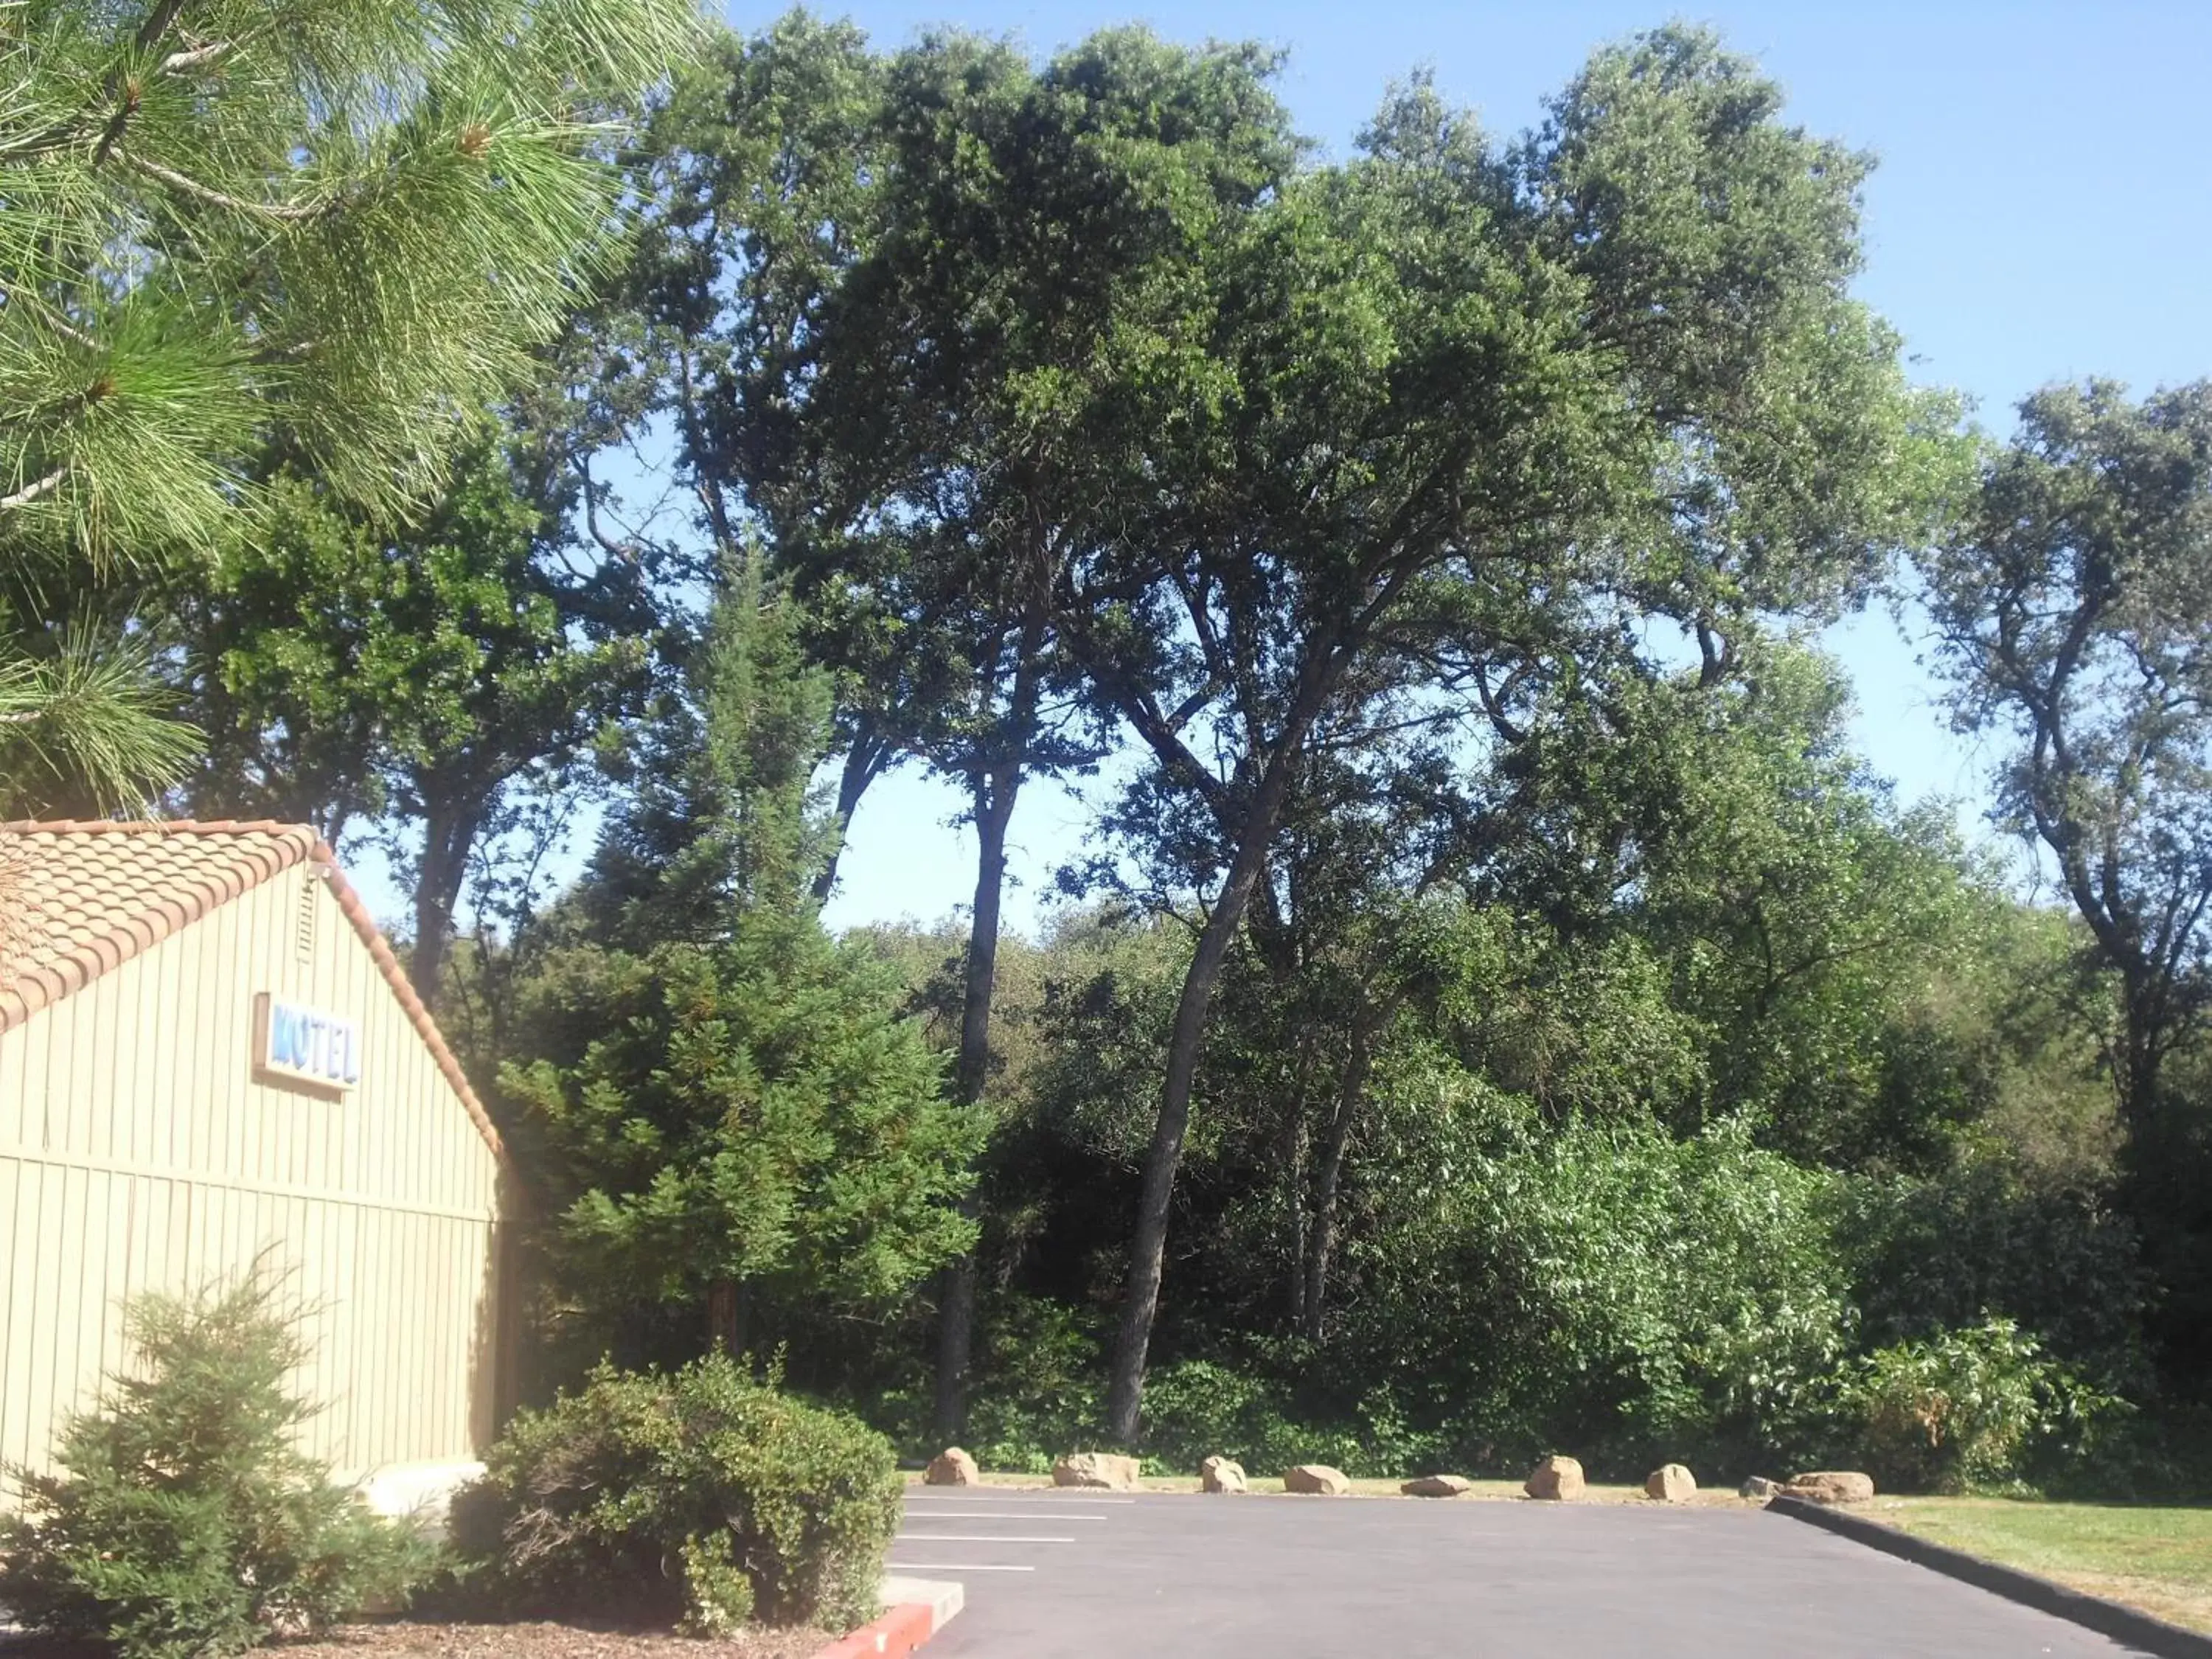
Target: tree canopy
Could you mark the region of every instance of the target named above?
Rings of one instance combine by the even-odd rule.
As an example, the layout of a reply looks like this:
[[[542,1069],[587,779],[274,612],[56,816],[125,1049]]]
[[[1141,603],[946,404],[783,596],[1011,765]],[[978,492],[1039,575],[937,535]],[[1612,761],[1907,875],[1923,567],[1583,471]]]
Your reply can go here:
[[[1896,333],[1858,298],[1867,157],[1795,125],[1774,82],[1705,30],[1674,25],[1597,48],[1525,133],[1490,133],[1416,74],[1334,155],[1291,124],[1273,50],[1109,28],[1047,54],[951,29],[891,49],[798,11],[743,37],[663,0],[112,7],[0,2],[0,794],[15,812],[125,806],[292,817],[392,857],[410,971],[487,1098],[531,1194],[537,1382],[708,1352],[849,1404],[917,1455],[957,1436],[988,1464],[1035,1468],[1074,1446],[1489,1474],[1565,1445],[1613,1474],[1686,1455],[1731,1474],[1862,1457],[1886,1480],[2186,1487],[2212,1309],[2212,841],[2206,816],[2212,403],[2204,388],[2051,387],[1997,444],[1908,372]],[[1956,720],[1997,749],[1998,821],[2033,851],[2027,866],[1961,834],[1954,803],[1896,799],[1819,633],[1880,594],[1931,622]],[[902,767],[951,784],[975,862],[963,915],[830,931],[846,831]],[[1010,868],[1043,798],[1080,824],[1036,937],[1005,926]]]

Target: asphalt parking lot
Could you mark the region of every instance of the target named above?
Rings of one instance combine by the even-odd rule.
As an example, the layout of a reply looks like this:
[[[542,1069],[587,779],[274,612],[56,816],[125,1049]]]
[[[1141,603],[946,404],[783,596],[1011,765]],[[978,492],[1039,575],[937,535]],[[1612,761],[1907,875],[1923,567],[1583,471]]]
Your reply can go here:
[[[964,1583],[967,1609],[929,1645],[930,1659],[1055,1659],[1343,1656],[1636,1656],[1687,1659],[1782,1653],[1845,1659],[2122,1656],[2135,1650],[1794,1520],[1751,1509],[1094,1493],[1025,1490],[921,1488],[911,1492],[891,1570]]]

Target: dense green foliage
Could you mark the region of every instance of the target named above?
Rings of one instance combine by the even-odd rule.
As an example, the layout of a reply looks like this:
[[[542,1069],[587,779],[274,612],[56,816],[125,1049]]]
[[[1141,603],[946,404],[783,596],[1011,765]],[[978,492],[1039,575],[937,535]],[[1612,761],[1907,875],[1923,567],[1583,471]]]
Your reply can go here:
[[[109,1403],[69,1423],[56,1447],[60,1474],[11,1474],[21,1497],[21,1512],[0,1517],[0,1602],[28,1630],[108,1642],[126,1659],[189,1659],[245,1651],[279,1632],[315,1632],[373,1603],[391,1603],[428,1570],[430,1550],[405,1524],[380,1518],[294,1446],[293,1434],[313,1408],[291,1390],[292,1375],[308,1357],[272,1283],[260,1277],[196,1299],[143,1297],[125,1310],[135,1369],[110,1381]]]
[[[669,101],[638,173],[642,233],[631,286],[593,318],[599,409],[625,430],[664,414],[721,572],[586,877],[550,914],[484,957],[524,987],[505,1042],[508,1110],[562,1194],[554,1305],[574,1313],[604,1284],[657,1304],[859,1404],[918,1455],[954,1434],[989,1459],[1035,1467],[1072,1443],[1121,1440],[1176,1465],[1212,1451],[1499,1469],[1559,1444],[1623,1471],[1681,1455],[1732,1471],[1876,1451],[1917,1480],[2059,1479],[2087,1443],[2048,1412],[1958,1432],[1935,1462],[1896,1456],[1868,1377],[1972,1372],[2006,1320],[2051,1371],[2162,1410],[2190,1391],[2160,1318],[2194,1224],[2134,1176],[2106,1008],[2121,963],[1962,846],[1942,804],[1900,806],[1845,738],[1850,690],[1803,639],[1905,555],[1971,577],[1970,532],[2023,489],[2021,467],[1960,438],[1946,400],[1906,385],[1887,329],[1850,300],[1864,161],[1783,124],[1776,90],[1702,34],[1672,29],[1601,52],[1525,140],[1495,142],[1418,82],[1391,94],[1352,161],[1322,164],[1295,143],[1256,51],[1185,51],[1112,31],[1042,64],[954,34],[879,56],[851,31],[796,17],[716,52]],[[804,896],[829,890],[842,821],[905,758],[959,781],[978,832],[976,906],[963,931],[866,934],[988,1131],[961,1218],[916,1250],[890,1211],[866,1338],[809,1321],[769,1273],[718,1323],[708,1243],[839,1214],[838,1202],[744,1176],[704,1078],[814,996],[805,974],[745,975],[751,938],[811,939]],[[1024,777],[1121,750],[1054,935],[1034,946],[994,927],[1009,821]],[[2142,512],[2189,546],[2186,401],[2161,406],[2139,466],[2166,493]],[[792,702],[775,764],[733,772],[738,683]],[[929,1177],[884,1115],[864,1112],[886,1179],[942,1206],[961,1183]],[[649,1237],[701,1246],[682,1273],[620,1275],[618,1249]],[[766,618],[743,675],[713,669],[736,617]],[[780,872],[766,889],[737,872],[746,812]],[[934,1282],[919,1276],[971,1226],[975,1250]],[[798,752],[836,791],[801,805]],[[681,1323],[629,1352],[682,1352]]]
[[[345,508],[322,487],[287,471],[266,483],[259,533],[224,550],[206,583],[177,596],[178,624],[193,658],[188,709],[206,738],[206,755],[184,793],[230,812],[312,823],[331,842],[370,823],[419,828],[422,852],[410,861],[416,948],[410,964],[427,1002],[436,1003],[446,944],[471,866],[549,803],[580,793],[594,749],[641,709],[655,616],[634,570],[615,560],[578,569],[558,491],[532,471],[531,447],[518,441],[503,453],[495,428],[455,456],[450,485],[396,532]]]
[[[1854,297],[1869,161],[1787,118],[1782,94],[1707,33],[1672,26],[1601,48],[1518,136],[1486,132],[1424,78],[1393,88],[1347,155],[1325,157],[1291,126],[1273,52],[1111,29],[1040,60],[956,31],[892,50],[795,12],[754,37],[714,35],[641,97],[632,45],[671,37],[672,15],[645,6],[492,7],[525,44],[598,41],[584,57],[520,52],[514,106],[551,125],[447,128],[441,76],[477,61],[469,27],[398,53],[441,98],[378,104],[327,186],[283,135],[371,94],[341,7],[256,94],[239,155],[262,170],[210,202],[106,138],[14,147],[0,131],[0,192],[74,167],[174,276],[141,293],[44,272],[20,307],[0,265],[0,339],[50,380],[159,312],[146,362],[234,368],[241,333],[300,347],[241,402],[235,375],[204,400],[207,430],[142,447],[174,475],[131,496],[165,526],[134,581],[85,527],[130,477],[105,444],[125,380],[0,450],[0,552],[33,549],[68,603],[32,611],[0,586],[0,795],[37,805],[181,775],[195,811],[293,813],[398,852],[414,908],[412,966],[502,1126],[536,1200],[538,1397],[607,1356],[673,1376],[589,1384],[637,1430],[602,1455],[665,1497],[673,1531],[624,1532],[660,1495],[600,1512],[574,1493],[574,1547],[655,1564],[651,1611],[726,1624],[756,1595],[791,1611],[712,1531],[713,1468],[654,1463],[653,1426],[694,1411],[780,1420],[744,1375],[781,1377],[861,1412],[915,1455],[957,1437],[988,1463],[1125,1443],[1185,1468],[1208,1455],[1510,1473],[1545,1450],[1620,1474],[1680,1457],[1708,1476],[1865,1459],[1886,1480],[2186,1485],[2212,1328],[2211,403],[2203,385],[2131,400],[2102,383],[2041,393],[1998,446],[1909,377],[1893,331]],[[1887,587],[1933,620],[1957,719],[1996,740],[2000,827],[2027,838],[2026,863],[1969,848],[1949,804],[1899,801],[1849,740],[1851,689],[1812,643],[1819,629]],[[394,322],[237,261],[242,223],[298,257],[400,210],[424,177],[438,211],[513,221],[423,253],[425,290],[560,246],[403,384],[325,383]],[[842,834],[880,779],[902,765],[957,788],[975,833],[975,904],[938,927],[825,932]],[[1000,925],[1011,853],[1038,780],[1102,774],[1036,939]],[[136,47],[66,7],[33,9],[51,39],[196,84],[220,33]],[[501,1526],[588,1413],[574,1400],[517,1431]],[[157,672],[204,730],[187,765],[139,676]],[[604,103],[635,130],[611,191]],[[191,295],[226,297],[207,338],[177,320]],[[185,148],[215,86],[157,130]],[[333,456],[335,422],[361,421],[360,453]]]
[[[2081,1384],[2067,1369],[2045,1358],[2038,1341],[2021,1334],[2011,1322],[2000,1320],[1944,1334],[1935,1340],[1881,1349],[1865,1358],[1844,1390],[1843,1411],[1856,1419],[1867,1464],[1883,1485],[1918,1491],[1949,1492],[2002,1485],[2028,1474],[2034,1460],[2081,1449],[2118,1401]]]
[[[883,1559],[899,1522],[901,1486],[890,1443],[846,1416],[807,1406],[752,1380],[718,1355],[671,1372],[622,1373],[604,1366],[547,1409],[519,1414],[488,1455],[486,1476],[455,1498],[451,1532],[469,1589],[515,1613],[676,1623],[702,1637],[727,1632],[752,1618],[847,1628],[872,1616]]]

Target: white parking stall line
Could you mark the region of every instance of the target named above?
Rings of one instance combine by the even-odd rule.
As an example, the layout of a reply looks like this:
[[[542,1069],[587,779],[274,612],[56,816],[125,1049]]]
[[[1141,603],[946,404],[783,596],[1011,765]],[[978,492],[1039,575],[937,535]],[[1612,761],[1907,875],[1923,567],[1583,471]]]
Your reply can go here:
[[[1100,1526],[1116,1518],[1106,1506],[1132,1507],[1136,1499],[1032,1488],[963,1492],[933,1490],[908,1497],[886,1569],[896,1572],[958,1576],[1037,1572],[1041,1568],[1026,1560],[1003,1559],[1006,1555],[1034,1556],[1037,1550],[1103,1542],[1107,1534],[1016,1533],[937,1530],[941,1528],[1009,1523],[1054,1526],[1081,1522]],[[1000,1557],[996,1559],[908,1560],[908,1553]],[[1058,1558],[1061,1565],[1071,1565],[1069,1558]],[[940,1551],[939,1546],[964,1547]]]
[[[960,1519],[1025,1520],[1034,1518],[1036,1510],[986,1510],[956,1506],[939,1510],[921,1510],[909,1504],[905,1511],[908,1517],[935,1520]],[[1082,1522],[1103,1523],[1109,1517],[1103,1516],[1055,1513],[1051,1517],[1054,1522]]]
[[[898,1536],[903,1541],[925,1542],[952,1541],[1022,1544],[1073,1544],[1078,1540],[1073,1536],[920,1534],[902,1532]]]
[[[1107,1498],[1075,1494],[1061,1496],[1043,1489],[1016,1489],[975,1493],[972,1497],[940,1489],[908,1501],[952,1503],[964,1504],[974,1502],[1013,1503],[1045,1508],[1064,1504],[1091,1507],[1133,1506],[1139,1501],[1133,1498]]]

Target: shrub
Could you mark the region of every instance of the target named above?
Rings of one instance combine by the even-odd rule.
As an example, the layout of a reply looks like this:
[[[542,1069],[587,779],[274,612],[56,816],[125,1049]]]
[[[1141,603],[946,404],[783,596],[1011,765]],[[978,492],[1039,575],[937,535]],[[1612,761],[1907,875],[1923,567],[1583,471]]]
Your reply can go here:
[[[514,1612],[559,1616],[582,1614],[677,1626],[696,1634],[726,1633],[750,1618],[848,1626],[870,1617],[884,1559],[898,1523],[901,1486],[890,1443],[853,1418],[800,1402],[750,1378],[727,1358],[714,1356],[674,1372],[622,1372],[603,1364],[582,1388],[542,1411],[520,1413],[489,1454],[483,1479],[456,1497],[450,1525],[465,1577]]]
[[[1100,1346],[1075,1310],[1041,1297],[1010,1291],[989,1299],[978,1355],[978,1382],[961,1440],[986,1469],[1042,1474],[1058,1455],[1088,1444],[1086,1437],[1095,1437],[1103,1415],[1098,1379],[1103,1369]],[[929,1443],[929,1431],[918,1429],[916,1449],[924,1457],[942,1448]],[[916,1425],[927,1420],[927,1402],[922,1402]]]
[[[1841,1390],[1845,1410],[1859,1426],[1864,1457],[1883,1485],[1948,1492],[2023,1481],[2035,1462],[2080,1454],[2097,1425],[2119,1410],[2121,1403],[2083,1383],[2008,1321],[1992,1320],[1981,1325],[1880,1350],[1856,1364]]]
[[[240,1653],[275,1632],[316,1631],[368,1603],[398,1599],[428,1565],[429,1549],[409,1528],[377,1517],[294,1445],[294,1431],[315,1409],[287,1389],[287,1378],[305,1357],[295,1316],[279,1310],[270,1281],[259,1272],[234,1287],[189,1298],[144,1296],[125,1308],[126,1328],[143,1370],[113,1380],[111,1402],[65,1425],[57,1453],[64,1474],[8,1471],[23,1498],[20,1515],[0,1518],[0,1601],[31,1630],[110,1642],[128,1659]]]
[[[1565,1444],[1594,1468],[1634,1474],[1668,1457],[1705,1468],[1753,1470],[1802,1442],[1824,1407],[1814,1393],[1851,1346],[1855,1318],[1832,1230],[1829,1178],[1757,1146],[1741,1126],[1722,1125],[1681,1142],[1650,1123],[1577,1121],[1554,1126],[1518,1103],[1478,1092],[1447,1101],[1400,1145],[1389,1122],[1370,1142],[1370,1181],[1388,1202],[1384,1228],[1346,1249],[1345,1276],[1358,1276],[1364,1295],[1346,1307],[1334,1363],[1352,1376],[1390,1379],[1414,1425],[1438,1431],[1450,1462],[1502,1468]]]
[[[1310,1434],[1291,1420],[1269,1384],[1249,1372],[1208,1361],[1192,1359],[1162,1367],[1147,1379],[1144,1404],[1144,1449],[1164,1473],[1193,1474],[1206,1455],[1229,1455],[1258,1475],[1304,1462],[1334,1462],[1343,1455],[1345,1436]]]
[[[1389,1390],[1377,1386],[1362,1397],[1344,1420],[1326,1423],[1295,1411],[1285,1390],[1253,1371],[1206,1360],[1188,1359],[1162,1367],[1146,1381],[1142,1443],[1149,1462],[1158,1474],[1194,1474],[1207,1455],[1231,1456],[1255,1474],[1271,1475],[1297,1463],[1320,1462],[1356,1476],[1386,1476],[1426,1471],[1440,1455],[1437,1436],[1413,1429]]]
[[[2031,1330],[2063,1361],[2105,1383],[2128,1389],[2148,1380],[2142,1322],[2153,1292],[2133,1223],[2111,1207],[2109,1195],[2088,1188],[2033,1182],[1994,1158],[1969,1162],[1935,1180],[1859,1178],[1848,1182],[1838,1234],[1864,1316],[1864,1337],[1870,1346],[1902,1343],[1977,1324],[1987,1315],[2008,1316]]]

